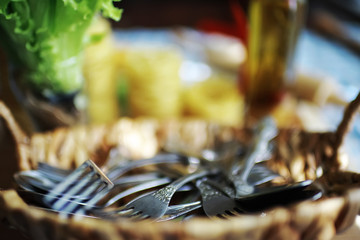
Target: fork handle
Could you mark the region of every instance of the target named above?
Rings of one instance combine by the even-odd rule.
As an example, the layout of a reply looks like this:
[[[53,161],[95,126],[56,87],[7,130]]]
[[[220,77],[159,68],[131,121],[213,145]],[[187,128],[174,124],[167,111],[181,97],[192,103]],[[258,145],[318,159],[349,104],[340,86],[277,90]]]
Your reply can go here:
[[[220,171],[216,169],[212,170],[206,169],[201,169],[203,170],[194,171],[196,172],[184,176],[174,181],[170,184],[169,183],[169,187],[170,185],[177,190],[185,184],[196,179],[201,178],[208,175],[212,175],[220,172]]]
[[[264,117],[258,125],[254,131],[255,137],[248,153],[243,164],[243,166],[238,164],[234,164],[231,170],[232,175],[237,175],[237,179],[241,179],[242,182],[246,182],[251,170],[257,161],[258,162],[267,152],[268,146],[271,139],[275,137],[277,133],[276,123],[274,121],[271,117]]]
[[[113,181],[114,181],[122,175],[127,172],[136,168],[142,167],[148,165],[152,165],[164,163],[178,163],[187,162],[187,158],[186,157],[175,154],[159,154],[151,158],[138,160],[129,162],[125,165],[119,166],[109,170],[107,174],[109,178]]]

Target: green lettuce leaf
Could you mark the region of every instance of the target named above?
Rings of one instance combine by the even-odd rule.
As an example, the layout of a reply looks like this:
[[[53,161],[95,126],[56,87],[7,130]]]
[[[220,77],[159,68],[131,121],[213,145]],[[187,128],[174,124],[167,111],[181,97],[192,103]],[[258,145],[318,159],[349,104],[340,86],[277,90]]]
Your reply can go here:
[[[87,41],[86,31],[96,15],[100,13],[104,16],[117,21],[120,19],[122,11],[114,6],[112,0],[0,0],[0,42],[3,47],[15,65],[26,70],[27,74],[26,81],[31,88],[45,96],[50,97],[54,95],[65,94],[77,91],[83,86],[82,68],[82,53]]]

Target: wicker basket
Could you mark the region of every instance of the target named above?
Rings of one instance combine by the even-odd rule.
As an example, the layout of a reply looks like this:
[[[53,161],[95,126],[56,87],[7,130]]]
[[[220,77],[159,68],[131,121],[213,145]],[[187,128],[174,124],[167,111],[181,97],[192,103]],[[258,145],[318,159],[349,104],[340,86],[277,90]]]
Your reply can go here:
[[[308,178],[315,178],[316,169],[322,165],[325,175],[319,179],[327,195],[316,201],[306,201],[287,207],[276,207],[262,214],[243,215],[226,220],[217,220],[198,217],[181,223],[172,221],[157,223],[146,221],[134,222],[127,219],[122,219],[116,222],[95,219],[74,217],[69,219],[62,218],[56,214],[27,205],[13,189],[0,190],[0,220],[21,231],[33,239],[190,239],[330,239],[337,233],[352,225],[359,210],[360,200],[360,174],[342,171],[338,148],[341,142],[338,137],[339,131],[334,133],[308,133],[298,130],[281,130],[276,156],[269,162],[269,166],[279,171],[293,181]],[[57,129],[51,132],[39,133],[29,136],[23,133],[4,104],[0,103],[0,116],[5,120],[3,126],[9,130],[16,154],[18,170],[35,169],[38,161],[44,161],[57,166],[68,168],[74,168],[89,158],[102,165],[113,148],[133,158],[150,157],[163,148],[172,148],[192,154],[213,145],[215,141],[223,141],[235,138],[242,140],[246,134],[245,130],[193,120],[185,121],[167,121],[161,122],[149,119],[120,119],[111,125],[91,126],[84,126]]]

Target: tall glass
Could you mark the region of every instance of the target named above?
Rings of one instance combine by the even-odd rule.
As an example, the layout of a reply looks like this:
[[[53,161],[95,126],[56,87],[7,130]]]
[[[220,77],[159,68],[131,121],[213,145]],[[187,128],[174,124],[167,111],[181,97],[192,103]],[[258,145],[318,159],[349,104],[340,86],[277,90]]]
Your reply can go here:
[[[245,91],[246,101],[249,106],[263,106],[278,102],[281,98],[284,92],[285,81],[290,81],[294,77],[293,66],[293,61],[296,43],[301,29],[303,25],[305,12],[306,0],[251,0],[249,6],[249,18],[250,20],[248,48],[248,59],[243,70],[241,78],[241,88]]]

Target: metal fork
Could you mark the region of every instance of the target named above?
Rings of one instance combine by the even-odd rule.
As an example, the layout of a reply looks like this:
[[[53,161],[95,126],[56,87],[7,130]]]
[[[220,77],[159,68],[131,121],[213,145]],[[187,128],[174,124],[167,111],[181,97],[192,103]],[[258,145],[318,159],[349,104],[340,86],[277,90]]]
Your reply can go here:
[[[201,208],[202,204],[201,201],[196,201],[192,202],[169,206],[167,210],[164,215],[160,217],[157,221],[159,222],[166,221],[170,220],[175,219],[198,209]]]
[[[113,187],[114,185],[100,169],[91,160],[87,160],[60,183],[50,192],[44,197],[44,202],[52,209],[58,211],[68,212],[72,212],[81,205],[77,204],[69,204],[69,200],[74,199],[74,196],[80,196],[83,204],[93,205],[103,198]],[[59,198],[55,199],[54,200],[54,196]]]
[[[255,164],[256,163],[264,160],[264,156],[268,155],[270,141],[276,136],[277,132],[276,124],[271,117],[266,117],[259,123],[254,132],[255,136],[253,140],[247,155],[245,157],[243,163],[239,162],[235,162],[231,168],[231,172],[228,175],[229,179],[233,182],[235,189],[235,194],[236,198],[240,198],[245,196],[254,192],[254,186],[248,183],[248,178],[251,171]]]
[[[126,173],[134,169],[150,165],[163,164],[169,164],[182,163],[187,164],[192,161],[193,158],[177,154],[171,153],[165,153],[159,154],[151,158],[129,161],[123,164],[115,166],[108,168],[106,166],[106,172],[107,176],[111,181],[116,182],[117,179]],[[51,180],[55,182],[60,182],[65,177],[70,174],[73,170],[66,170],[51,166],[45,163],[40,162],[38,165],[38,171]]]
[[[104,174],[90,159],[64,179],[64,181],[57,185],[53,191],[45,196],[44,202],[54,210],[74,214],[86,214],[86,212],[90,211],[103,210],[103,208],[110,206],[115,202],[133,193],[168,183],[171,179],[167,178],[162,178],[149,182],[144,183],[119,193],[107,201],[104,205],[95,207],[95,204],[107,194],[108,194],[113,185],[109,179]],[[191,180],[209,173],[209,171],[202,170],[204,171],[195,172],[173,182],[163,189],[166,193],[166,189],[172,188],[174,191],[171,195],[177,190]],[[74,196],[79,196],[83,198],[92,197],[79,202],[79,198],[74,201]],[[161,197],[162,191],[160,189],[155,196],[161,199],[166,196]],[[167,210],[168,204],[167,204],[161,215],[165,214]],[[133,201],[125,206],[132,208]],[[109,185],[110,182],[111,187],[105,188],[103,187]],[[126,207],[122,210],[126,212]],[[53,193],[57,194],[55,197]],[[95,189],[100,189],[96,191]]]
[[[219,172],[219,170],[213,169],[203,169],[179,178],[166,186],[154,192],[147,193],[136,198],[128,203],[123,207],[112,212],[109,214],[118,214],[124,216],[131,217],[135,217],[139,219],[146,219],[148,218],[157,219],[161,217],[165,214],[171,200],[176,191],[181,187],[187,183],[202,177],[215,174]]]
[[[197,209],[201,207],[201,201],[195,201],[193,202],[185,203],[169,206],[165,214],[159,221],[165,221],[174,219]],[[36,207],[43,210],[53,212],[59,214],[64,214],[64,212],[48,208],[44,203],[44,199],[47,195],[39,193],[21,190],[17,190],[17,193],[24,199],[32,204]],[[73,213],[75,212],[66,212],[67,216],[72,217],[78,216],[85,217],[96,218],[100,218],[105,217],[103,218],[112,219],[108,214],[101,214],[103,209],[96,207],[98,206],[93,206],[93,212],[89,213],[82,214],[79,212]],[[88,207],[89,205],[71,200],[68,200],[68,204],[79,204],[85,207],[86,206]],[[56,196],[50,196],[54,199],[58,199]],[[95,212],[97,214],[91,214]]]
[[[65,207],[66,204],[66,208],[56,208],[52,205],[50,206],[52,210],[62,211],[63,213],[79,215],[85,215],[90,214],[96,216],[102,215],[101,213],[106,208],[112,205],[116,202],[122,199],[135,193],[153,188],[169,183],[171,180],[168,178],[161,178],[146,182],[127,189],[118,193],[114,196],[104,202],[100,204],[97,204],[101,197],[101,196],[97,197],[98,192],[96,195],[91,195],[92,200],[87,201],[83,201],[78,198],[65,198],[63,193],[61,196],[50,195],[48,193],[47,195],[35,192],[29,192],[30,197],[31,194],[45,197],[45,205],[49,206],[48,202],[51,200],[53,202],[58,201],[62,202]],[[39,201],[37,198],[37,203],[42,203],[42,200]]]
[[[38,191],[42,193],[50,191],[53,192],[56,184],[61,182],[65,178],[72,173],[72,170],[67,170],[51,166],[45,163],[38,163],[38,170],[27,171],[23,172],[16,173],[14,176],[16,182],[25,189],[32,191]],[[134,177],[129,177],[125,178],[121,176],[133,169],[149,165],[157,164],[170,163],[192,163],[194,158],[184,156],[177,154],[167,153],[169,154],[159,154],[151,158],[138,160],[129,162],[124,165],[119,166],[111,168],[107,175],[110,180],[116,185],[121,185],[126,184],[134,180]],[[134,182],[137,183],[142,179],[147,180],[154,180],[153,175],[148,178],[142,175]]]
[[[222,185],[222,189],[219,189],[207,179],[205,178],[197,180],[196,185],[199,190],[201,194],[202,203],[202,207],[205,213],[209,217],[217,217],[225,219],[229,216],[233,216],[237,213],[243,213],[244,211],[236,200],[228,195],[234,195],[234,190],[229,187],[223,186]],[[224,190],[229,193],[225,194]]]
[[[56,182],[58,181],[53,181],[53,178],[49,179],[41,173],[35,170],[28,171],[24,171],[14,174],[14,178],[17,184],[23,189],[34,192],[44,193],[53,192],[56,185],[62,181]],[[117,179],[113,182],[114,186],[118,187],[122,187],[131,186],[158,179],[163,177],[156,172],[148,172],[150,173],[133,174],[135,175],[125,176]],[[67,175],[61,178],[63,182]],[[78,197],[77,195],[73,197]]]

